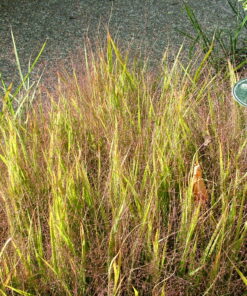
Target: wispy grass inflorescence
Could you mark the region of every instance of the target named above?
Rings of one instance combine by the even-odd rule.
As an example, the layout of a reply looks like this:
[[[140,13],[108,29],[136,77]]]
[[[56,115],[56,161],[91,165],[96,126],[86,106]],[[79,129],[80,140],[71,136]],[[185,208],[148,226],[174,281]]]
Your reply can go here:
[[[84,71],[75,71],[70,75],[60,75],[57,92],[49,95],[49,102],[38,101],[20,118],[5,109],[0,119],[0,192],[1,210],[0,287],[1,295],[243,295],[246,283],[245,273],[246,261],[246,232],[247,154],[246,110],[237,105],[231,98],[230,81],[213,71],[207,63],[210,51],[199,61],[185,65],[181,63],[179,53],[172,64],[168,63],[168,53],[165,53],[159,71],[153,73],[128,61],[128,56],[123,56],[109,34],[106,49],[100,49],[96,54],[87,49],[84,62]],[[207,191],[207,204],[202,208],[193,195],[193,169],[198,162],[203,170],[203,177]],[[231,70],[232,83],[237,79]]]

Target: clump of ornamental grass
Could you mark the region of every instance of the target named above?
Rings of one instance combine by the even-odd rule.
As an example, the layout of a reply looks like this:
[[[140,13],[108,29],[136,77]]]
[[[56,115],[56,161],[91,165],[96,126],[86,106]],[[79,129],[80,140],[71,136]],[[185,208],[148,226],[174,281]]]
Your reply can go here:
[[[204,53],[207,53],[211,46],[212,51],[208,60],[215,69],[217,71],[228,70],[227,63],[229,59],[234,66],[235,71],[242,72],[246,70],[247,58],[247,49],[246,38],[247,21],[246,8],[247,2],[243,3],[242,9],[238,2],[242,2],[237,0],[227,0],[231,10],[237,23],[229,29],[224,28],[222,29],[218,28],[213,31],[208,32],[207,28],[203,28],[193,10],[189,5],[185,4],[184,8],[193,30],[195,34],[194,36],[187,32],[179,31],[191,41],[190,54],[195,53],[196,48],[200,47]]]
[[[180,61],[180,52],[172,64],[168,63],[168,53],[164,54],[160,69],[153,73],[128,61],[128,55],[122,56],[113,40],[108,34],[107,47],[94,54],[86,47],[83,71],[59,75],[57,91],[48,95],[45,103],[39,99],[27,112],[18,117],[6,107],[0,117],[0,194],[1,207],[0,292],[4,295],[240,295],[246,288],[246,241],[247,151],[246,110],[232,100],[231,86],[237,79],[230,64],[227,78],[215,73],[206,62],[211,52],[185,66]],[[202,207],[193,195],[193,167],[200,163],[207,192],[207,204]]]

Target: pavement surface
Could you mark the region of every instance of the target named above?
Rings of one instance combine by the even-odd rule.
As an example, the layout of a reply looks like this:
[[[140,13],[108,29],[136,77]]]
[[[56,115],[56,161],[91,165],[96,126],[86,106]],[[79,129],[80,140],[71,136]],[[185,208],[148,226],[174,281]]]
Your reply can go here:
[[[70,69],[72,56],[75,63],[77,54],[83,47],[86,40],[99,40],[104,42],[108,27],[112,36],[117,39],[122,49],[130,48],[134,55],[141,55],[149,58],[151,66],[158,64],[167,46],[175,50],[183,43],[184,37],[178,30],[193,32],[192,28],[186,16],[182,0],[116,0],[112,1],[106,0],[0,0],[0,71],[4,80],[8,84],[12,81],[16,84],[19,80],[11,36],[11,28],[14,35],[23,73],[26,73],[29,59],[33,60],[44,42],[47,41],[47,45],[40,61],[34,72],[34,76],[39,75],[40,71],[45,68],[44,77],[49,78],[46,83],[53,83],[57,72],[61,64]],[[211,31],[217,28],[229,28],[234,25],[235,17],[226,0],[187,0],[187,4],[191,5],[204,28]]]

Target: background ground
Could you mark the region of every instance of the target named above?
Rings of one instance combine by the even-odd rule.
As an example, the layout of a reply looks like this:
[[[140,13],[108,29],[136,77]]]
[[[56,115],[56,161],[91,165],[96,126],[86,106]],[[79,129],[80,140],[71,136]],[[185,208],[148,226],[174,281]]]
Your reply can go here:
[[[46,77],[52,78],[48,82],[52,84],[57,64],[64,63],[70,68],[69,59],[73,54],[77,53],[78,48],[83,48],[85,37],[95,40],[99,38],[104,40],[106,36],[105,32],[108,24],[112,35],[120,40],[120,45],[123,49],[130,45],[133,52],[149,56],[151,65],[157,64],[168,44],[173,48],[178,48],[183,41],[183,36],[178,33],[176,29],[192,31],[183,9],[183,0],[117,0],[113,1],[103,0],[18,0],[8,1],[0,1],[0,70],[6,82],[17,81],[18,77],[10,31],[12,27],[24,73],[27,68],[28,61],[31,55],[35,56],[45,40],[47,40],[47,45],[39,66],[35,71],[39,72],[46,64]],[[191,4],[203,24],[211,30],[217,27],[231,26],[234,21],[234,16],[226,0],[206,0],[202,1],[185,1]]]

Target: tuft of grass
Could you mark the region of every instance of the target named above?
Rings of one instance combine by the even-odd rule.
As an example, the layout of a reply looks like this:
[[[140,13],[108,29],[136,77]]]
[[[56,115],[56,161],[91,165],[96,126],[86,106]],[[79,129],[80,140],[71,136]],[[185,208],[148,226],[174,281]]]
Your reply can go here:
[[[203,28],[200,22],[192,9],[189,5],[184,3],[184,8],[193,30],[196,35],[192,35],[188,32],[178,31],[181,33],[191,41],[190,49],[189,52],[191,57],[199,46],[204,53],[208,52],[211,47],[212,53],[209,60],[212,66],[218,71],[227,69],[227,60],[230,60],[233,65],[234,65],[235,71],[242,71],[246,68],[247,60],[247,49],[246,38],[243,37],[246,35],[247,25],[247,16],[244,10],[239,9],[238,0],[227,0],[229,5],[236,18],[236,25],[230,29],[221,29],[217,28],[214,32],[209,32],[207,28]]]
[[[246,152],[246,110],[237,105],[231,98],[231,85],[237,77],[229,61],[230,79],[215,73],[209,63],[211,48],[198,60],[187,65],[181,64],[179,54],[171,65],[165,53],[159,72],[149,73],[145,66],[141,68],[129,63],[128,56],[123,56],[109,33],[106,48],[100,48],[95,55],[88,46],[85,50],[84,70],[74,71],[72,75],[60,74],[57,91],[48,95],[46,103],[37,100],[21,118],[4,108],[0,121],[0,190],[2,233],[0,244],[0,291],[2,295],[192,295],[243,295],[245,289],[246,243],[246,199],[247,193]],[[203,169],[209,200],[207,207],[200,207],[193,196],[193,166],[199,162]]]
[[[27,74],[23,75],[23,72],[21,68],[19,57],[15,41],[14,35],[11,29],[11,34],[16,62],[16,64],[19,74],[20,80],[20,84],[13,90],[13,81],[8,87],[2,77],[0,72],[0,79],[1,85],[0,90],[1,88],[3,94],[2,105],[2,111],[0,114],[3,115],[7,111],[13,114],[15,118],[20,117],[29,109],[32,103],[37,95],[36,93],[39,86],[40,81],[42,77],[42,73],[39,78],[38,81],[34,82],[31,81],[30,76],[32,72],[39,60],[46,47],[46,41],[42,46],[38,54],[35,58],[33,62],[29,61]]]

